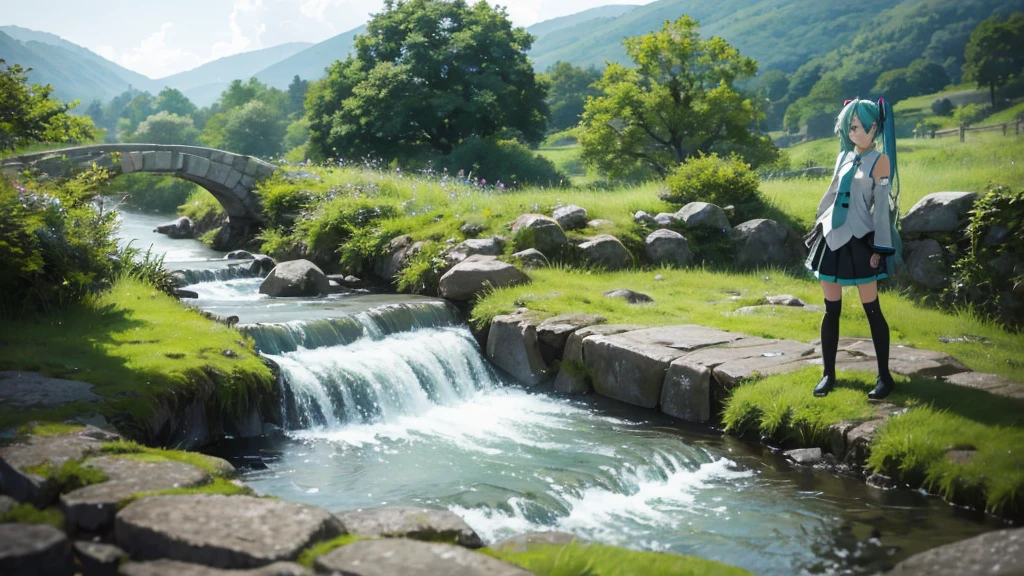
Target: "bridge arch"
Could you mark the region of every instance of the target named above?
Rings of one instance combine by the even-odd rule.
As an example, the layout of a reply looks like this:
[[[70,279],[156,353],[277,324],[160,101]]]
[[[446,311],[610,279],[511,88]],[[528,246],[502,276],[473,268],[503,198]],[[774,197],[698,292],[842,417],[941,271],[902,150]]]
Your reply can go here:
[[[110,169],[116,174],[143,172],[169,175],[190,181],[209,191],[225,209],[229,222],[215,243],[215,248],[230,249],[264,222],[259,199],[253,191],[258,182],[268,177],[277,170],[277,166],[253,157],[206,147],[151,144],[103,144],[68,148],[6,158],[0,166],[4,172],[19,172],[26,169],[39,171],[52,177],[64,176],[73,171],[86,169],[94,163]]]

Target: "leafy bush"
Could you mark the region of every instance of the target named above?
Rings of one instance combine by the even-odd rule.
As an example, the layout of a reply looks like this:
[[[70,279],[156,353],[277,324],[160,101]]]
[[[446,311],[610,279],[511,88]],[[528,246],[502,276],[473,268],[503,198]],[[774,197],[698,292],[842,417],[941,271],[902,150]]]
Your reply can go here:
[[[91,170],[69,181],[44,185],[32,183],[22,186],[0,178],[0,266],[5,272],[0,278],[0,313],[8,317],[36,311],[51,312],[66,308],[109,281],[114,270],[114,260],[110,257],[118,251],[112,235],[115,224],[115,213],[99,211],[92,202],[96,192],[106,180],[107,174],[102,170]]]
[[[995,187],[974,203],[967,229],[966,247],[958,251],[961,255],[952,268],[951,281],[944,294],[947,303],[956,306],[970,307],[996,321],[1015,329],[1024,328],[1024,190],[1013,191],[1005,187]]]
[[[958,124],[962,124],[966,126],[970,126],[982,118],[986,112],[985,108],[977,104],[958,105],[953,112],[953,117]]]
[[[531,184],[536,185],[558,185],[564,181],[568,181],[568,177],[557,169],[551,161],[536,154],[522,144],[514,140],[493,140],[472,136],[454,148],[450,154],[439,159],[438,163],[452,174],[462,170],[493,184],[500,181],[507,186]]]
[[[663,200],[684,205],[696,201],[708,202],[723,207],[730,205],[735,206],[738,215],[753,211],[764,203],[759,191],[760,180],[738,156],[721,158],[716,154],[691,157],[673,171],[665,180],[669,192],[661,194]]]
[[[931,103],[931,109],[932,113],[937,116],[949,116],[953,113],[954,107],[949,98],[943,97],[945,98],[937,99]]]

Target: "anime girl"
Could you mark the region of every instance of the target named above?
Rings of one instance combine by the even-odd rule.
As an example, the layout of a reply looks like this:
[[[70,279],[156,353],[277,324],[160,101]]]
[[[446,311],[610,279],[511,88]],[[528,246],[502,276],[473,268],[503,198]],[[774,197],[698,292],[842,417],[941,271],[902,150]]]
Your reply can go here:
[[[823,289],[826,309],[821,328],[823,376],[813,391],[815,396],[826,396],[836,385],[835,365],[839,338],[839,327],[843,286],[856,285],[869,323],[878,366],[878,376],[875,389],[867,395],[872,399],[883,399],[893,391],[894,383],[888,369],[890,333],[879,304],[877,282],[891,274],[901,248],[897,231],[899,187],[896,156],[894,119],[891,106],[881,98],[878,102],[856,99],[847,101],[837,119],[835,131],[840,140],[840,152],[836,161],[833,178],[819,205],[814,230],[808,240],[810,251],[806,264],[819,280]],[[875,149],[875,139],[882,134],[882,152]]]

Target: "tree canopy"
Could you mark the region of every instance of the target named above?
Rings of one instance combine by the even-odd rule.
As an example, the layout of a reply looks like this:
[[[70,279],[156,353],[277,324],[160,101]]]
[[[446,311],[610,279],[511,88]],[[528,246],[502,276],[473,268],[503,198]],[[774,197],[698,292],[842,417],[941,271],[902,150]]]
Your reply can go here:
[[[9,65],[0,58],[0,151],[11,150],[36,142],[63,142],[71,140],[82,140],[92,138],[95,126],[89,117],[72,116],[68,112],[76,106],[78,102],[65,103],[51,97],[53,89],[50,85],[28,85],[27,70],[16,64]]]
[[[666,22],[660,31],[624,40],[626,50],[636,67],[629,68],[610,62],[597,86],[603,95],[586,101],[580,138],[583,159],[613,177],[628,174],[638,166],[650,169],[662,176],[691,156],[701,153],[738,153],[749,163],[756,165],[775,158],[778,153],[769,140],[750,131],[762,114],[754,101],[732,88],[735,80],[754,76],[757,70],[757,62],[743,56],[719,36],[702,41],[699,34],[699,24],[687,15],[673,22]]]
[[[989,87],[992,106],[996,105],[996,89],[1004,85],[1013,77],[1019,77],[1024,71],[1024,13],[1017,12],[1007,18],[992,17],[981,22],[971,34],[965,50],[963,67],[964,79],[976,81],[979,87]]]
[[[538,83],[526,55],[533,38],[521,28],[513,27],[504,8],[491,6],[482,1],[470,7],[464,0],[412,0],[397,3],[387,0],[383,10],[367,24],[367,33],[356,38],[355,56],[330,66],[327,77],[310,89],[306,108],[310,123],[310,153],[315,157],[365,157],[392,158],[425,152],[447,154],[468,137],[514,136],[532,144],[542,139],[547,113],[544,87]]]
[[[542,78],[548,85],[548,92],[547,103],[550,110],[550,116],[547,129],[555,131],[563,130],[577,125],[582,115],[587,97],[599,95],[599,91],[591,86],[602,77],[602,73],[593,67],[587,68],[578,67],[566,62],[558,62],[549,68]]]
[[[182,116],[164,111],[160,111],[140,123],[135,132],[127,140],[133,142],[139,142],[161,144],[194,145],[198,143],[199,132],[194,126],[192,119],[188,116]]]

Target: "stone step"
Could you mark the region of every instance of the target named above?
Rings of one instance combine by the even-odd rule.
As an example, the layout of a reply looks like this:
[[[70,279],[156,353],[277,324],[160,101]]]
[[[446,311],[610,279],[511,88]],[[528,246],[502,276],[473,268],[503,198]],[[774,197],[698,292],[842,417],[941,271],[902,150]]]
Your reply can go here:
[[[74,570],[70,544],[65,534],[60,530],[50,525],[40,524],[7,523],[0,525],[0,574],[9,575],[71,576]]]
[[[129,562],[121,566],[118,572],[119,576],[311,576],[312,572],[300,565],[288,562],[278,562],[257,568],[251,569],[221,569],[197,564],[165,559],[145,562]]]
[[[115,542],[137,560],[167,559],[193,562],[219,568],[254,568],[278,562],[295,560],[301,551],[318,542],[344,534],[342,523],[324,509],[280,500],[253,497],[198,494],[148,497],[128,505],[117,515],[115,523]]]
[[[483,546],[481,538],[462,518],[450,511],[446,510],[395,508],[375,509],[343,512],[335,515],[343,524],[347,533],[367,538],[397,537],[418,540],[452,542],[468,548],[479,548]]]
[[[343,574],[349,576],[433,576],[437,575],[456,576],[527,576],[531,573],[516,566],[500,561],[489,556],[454,545],[439,543],[429,543],[397,538],[390,539],[358,541],[336,549],[316,559],[314,565],[317,572],[327,574]]]

